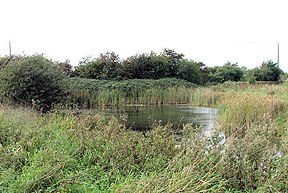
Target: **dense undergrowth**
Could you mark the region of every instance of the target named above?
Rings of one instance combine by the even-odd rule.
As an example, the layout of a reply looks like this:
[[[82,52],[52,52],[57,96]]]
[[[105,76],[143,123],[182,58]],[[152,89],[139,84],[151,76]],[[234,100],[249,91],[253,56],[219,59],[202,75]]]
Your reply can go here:
[[[0,130],[0,166],[1,170],[0,181],[0,191],[8,192],[55,191],[91,192],[96,191],[108,191],[113,184],[120,184],[128,177],[137,177],[142,173],[160,172],[167,162],[175,156],[179,150],[175,148],[175,141],[170,132],[164,127],[159,127],[145,133],[145,137],[140,133],[133,131],[127,131],[122,123],[114,118],[108,119],[100,115],[92,115],[88,114],[77,117],[69,115],[62,116],[55,114],[42,117],[36,113],[26,109],[12,109],[6,106],[1,106],[0,117],[1,115]]]
[[[28,109],[8,107],[4,105],[0,106],[0,192],[287,192],[288,166],[288,137],[286,116],[288,112],[286,108],[285,93],[287,89],[286,85],[254,86],[238,87],[189,88],[189,101],[193,104],[203,106],[215,105],[220,109],[219,123],[212,136],[204,138],[192,125],[187,125],[182,129],[183,137],[180,142],[175,140],[172,130],[167,126],[157,126],[153,129],[145,133],[137,132],[125,129],[125,119],[108,118],[98,114],[82,114],[78,115],[55,113],[41,115]]]
[[[73,107],[91,108],[99,106],[121,106],[129,104],[148,104],[150,105],[186,103],[189,102],[190,92],[190,88],[194,88],[197,87],[193,84],[183,80],[172,78],[165,78],[157,80],[141,79],[127,80],[121,81],[105,80],[101,80],[77,78],[68,78],[67,81],[70,93],[67,99],[64,103],[66,106]]]

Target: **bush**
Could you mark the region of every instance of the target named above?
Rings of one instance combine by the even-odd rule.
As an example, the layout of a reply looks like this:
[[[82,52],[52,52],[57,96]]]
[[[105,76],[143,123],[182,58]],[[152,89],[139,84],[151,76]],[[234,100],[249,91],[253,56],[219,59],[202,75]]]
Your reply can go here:
[[[19,57],[8,63],[6,67],[0,71],[0,99],[3,103],[3,101],[14,104],[18,104],[30,107],[32,107],[45,113],[51,109],[53,105],[61,101],[65,95],[64,76],[59,67],[57,66],[51,61],[44,57],[40,55],[32,55],[34,56]]]

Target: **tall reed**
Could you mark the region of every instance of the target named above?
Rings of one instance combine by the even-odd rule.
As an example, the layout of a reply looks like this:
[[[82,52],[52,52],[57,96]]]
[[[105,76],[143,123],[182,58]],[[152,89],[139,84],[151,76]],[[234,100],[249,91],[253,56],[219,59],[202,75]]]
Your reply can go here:
[[[227,138],[223,141],[223,135],[217,131],[209,138],[203,139],[196,133],[190,135],[189,140],[185,142],[185,149],[171,160],[165,168],[160,172],[156,172],[150,175],[142,175],[140,178],[133,181],[129,180],[121,186],[116,187],[117,192],[213,192],[286,192],[288,189],[286,185],[288,160],[286,142],[287,144],[287,138],[283,141],[274,134],[277,133],[277,127],[271,123],[261,122],[257,124],[252,123],[249,130],[241,138],[235,133]],[[280,141],[283,145],[280,153],[276,143]]]
[[[230,135],[236,131],[241,130],[244,132],[249,129],[251,124],[255,122],[258,122],[271,119],[273,117],[281,110],[281,103],[279,99],[275,97],[271,96],[261,96],[253,94],[226,93],[225,95],[221,97],[220,108],[220,123],[225,131],[226,135]]]
[[[221,96],[221,92],[215,91],[213,89],[206,87],[198,87],[200,88],[191,89],[190,92],[190,98],[189,103],[194,106],[215,106]]]
[[[188,82],[182,80],[174,79],[146,80],[137,80],[115,81],[106,81],[83,79],[69,79],[70,85],[70,93],[64,103],[65,106],[69,106],[71,107],[78,106],[86,108],[91,108],[99,106],[112,106],[135,105],[151,105],[189,103],[190,89],[195,86]]]

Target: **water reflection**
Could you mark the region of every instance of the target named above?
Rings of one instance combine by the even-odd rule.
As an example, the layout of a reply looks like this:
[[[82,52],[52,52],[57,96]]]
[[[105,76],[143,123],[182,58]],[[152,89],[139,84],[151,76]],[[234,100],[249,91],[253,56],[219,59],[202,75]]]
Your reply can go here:
[[[125,114],[128,116],[127,123],[128,127],[134,130],[146,130],[152,127],[156,124],[160,124],[163,125],[167,124],[171,124],[175,127],[181,127],[187,123],[196,124],[200,127],[205,136],[209,134],[214,126],[217,115],[217,109],[212,108],[200,107],[181,106],[171,105],[166,106],[130,106],[122,108],[113,108],[97,109],[97,111],[104,112],[105,114],[109,114],[119,116]]]

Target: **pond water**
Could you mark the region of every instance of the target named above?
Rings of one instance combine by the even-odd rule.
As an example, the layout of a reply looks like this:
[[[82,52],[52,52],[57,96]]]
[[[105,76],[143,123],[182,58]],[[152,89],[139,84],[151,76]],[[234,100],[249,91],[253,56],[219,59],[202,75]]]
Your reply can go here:
[[[111,115],[115,115],[117,116],[125,114],[127,115],[127,126],[134,130],[146,130],[152,127],[153,125],[158,124],[164,125],[169,123],[176,127],[180,127],[188,123],[194,124],[198,125],[204,134],[209,134],[211,130],[214,126],[215,120],[217,117],[218,110],[214,108],[201,107],[197,107],[172,105],[167,105],[163,106],[129,106],[121,108],[115,108],[95,109],[95,111],[100,112]]]

